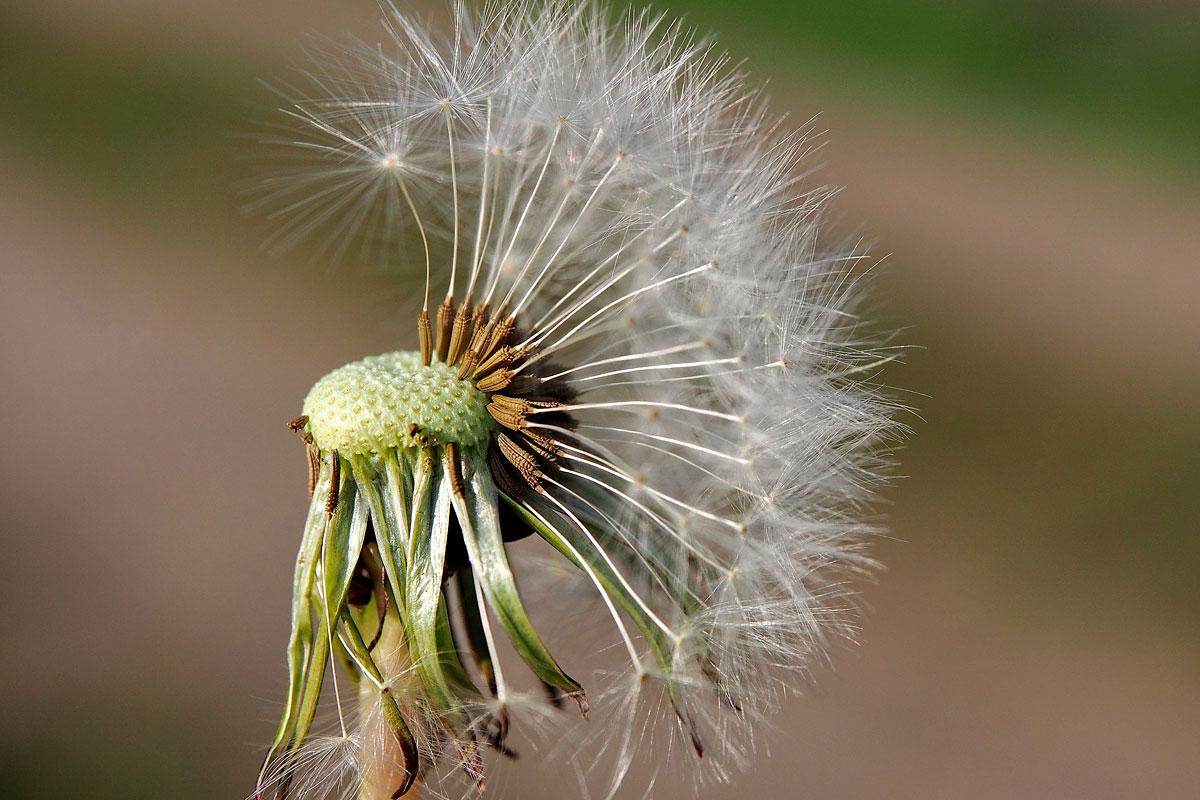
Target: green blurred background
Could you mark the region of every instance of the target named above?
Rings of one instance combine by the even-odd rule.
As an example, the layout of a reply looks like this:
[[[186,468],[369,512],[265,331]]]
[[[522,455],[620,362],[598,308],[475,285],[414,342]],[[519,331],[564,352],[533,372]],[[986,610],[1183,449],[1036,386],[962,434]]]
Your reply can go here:
[[[784,709],[753,774],[703,794],[712,798],[1167,798],[1195,796],[1200,775],[1200,17],[1194,2],[929,0],[802,2],[680,0],[668,6],[731,50],[798,125],[814,116],[822,134],[813,181],[841,186],[834,227],[866,234],[885,258],[872,313],[917,347],[886,377],[920,413],[885,509],[895,533],[875,548],[889,570],[861,591],[869,607],[860,647],[839,651],[810,694]],[[9,0],[0,15],[0,423],[7,446],[0,473],[1,608],[12,626],[0,673],[0,796],[18,798],[240,798],[247,794],[279,705],[291,563],[305,507],[303,451],[285,427],[313,380],[344,361],[409,343],[407,320],[386,301],[406,288],[293,268],[262,253],[262,221],[242,215],[234,186],[259,170],[254,128],[281,101],[258,82],[286,79],[307,34],[382,38],[375,2]],[[563,798],[531,758],[506,771],[504,797]],[[663,784],[654,798],[689,796]]]

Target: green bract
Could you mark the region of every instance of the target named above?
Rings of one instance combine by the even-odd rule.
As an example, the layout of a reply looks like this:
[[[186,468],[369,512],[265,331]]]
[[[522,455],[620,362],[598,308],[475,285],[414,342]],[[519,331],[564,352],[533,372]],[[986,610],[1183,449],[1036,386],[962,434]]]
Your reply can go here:
[[[287,706],[259,784],[279,783],[278,797],[285,796],[301,749],[310,736],[331,653],[337,656],[358,693],[363,719],[379,719],[387,737],[367,744],[379,757],[360,772],[360,798],[398,797],[409,790],[422,765],[421,752],[437,751],[436,741],[449,738],[458,750],[457,761],[482,786],[481,741],[503,747],[507,723],[505,688],[498,682],[492,630],[502,631],[534,674],[547,686],[575,699],[586,715],[587,702],[581,685],[564,673],[537,634],[523,608],[504,543],[534,530],[547,536],[543,523],[510,517],[502,529],[501,501],[515,502],[497,488],[495,450],[504,424],[524,426],[527,400],[478,389],[486,380],[522,397],[509,378],[497,379],[521,352],[507,346],[512,324],[481,322],[470,349],[464,340],[454,349],[443,327],[441,360],[416,352],[392,352],[347,364],[320,379],[305,399],[304,414],[290,425],[303,436],[310,450],[312,500],[296,567],[288,661],[290,677]],[[481,720],[479,709],[486,699],[461,659],[467,655],[500,707]],[[542,470],[533,466],[506,479],[511,494],[532,491]],[[451,623],[447,593],[454,593],[465,642]],[[542,398],[537,407],[552,411],[553,401]],[[414,729],[413,720],[437,724]]]

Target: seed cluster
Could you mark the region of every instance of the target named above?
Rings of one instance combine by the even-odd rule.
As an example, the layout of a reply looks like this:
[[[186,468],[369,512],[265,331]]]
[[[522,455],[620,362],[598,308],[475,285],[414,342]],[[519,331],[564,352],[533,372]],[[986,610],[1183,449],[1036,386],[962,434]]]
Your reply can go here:
[[[527,490],[543,493],[542,478],[563,453],[561,440],[574,424],[563,408],[574,394],[564,381],[546,379],[545,363],[538,358],[538,349],[525,343],[531,339],[520,331],[516,318],[501,307],[495,315],[489,314],[486,303],[474,304],[469,299],[456,307],[453,297],[447,297],[437,309],[437,360],[457,370],[459,380],[472,379],[477,390],[490,394],[485,410],[502,429],[493,429],[488,454],[489,466],[500,489],[514,498]],[[433,335],[428,314],[423,311],[418,321],[419,337],[423,345],[421,357],[425,363],[434,363]]]

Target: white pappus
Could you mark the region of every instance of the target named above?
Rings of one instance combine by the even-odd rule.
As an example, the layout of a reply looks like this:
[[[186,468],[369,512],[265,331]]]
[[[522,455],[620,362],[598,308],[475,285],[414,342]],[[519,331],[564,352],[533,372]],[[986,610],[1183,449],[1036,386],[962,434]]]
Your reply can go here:
[[[352,45],[311,67],[312,94],[287,109],[292,164],[263,185],[285,240],[324,228],[329,256],[365,241],[364,257],[419,263],[427,275],[415,349],[369,357],[333,371],[314,385],[292,427],[304,437],[310,457],[312,502],[296,568],[286,710],[259,780],[258,796],[374,798],[449,792],[455,777],[482,787],[488,750],[504,755],[510,721],[588,728],[598,724],[533,704],[512,678],[526,666],[553,698],[609,711],[611,729],[573,752],[583,767],[607,747],[619,781],[650,724],[678,740],[706,774],[722,777],[753,748],[753,727],[854,622],[848,578],[873,566],[861,546],[874,529],[868,506],[897,426],[873,376],[889,357],[855,317],[862,253],[817,242],[827,190],[803,188],[805,135],[786,132],[723,56],[664,18],[630,12],[616,21],[600,5],[511,0],[453,8],[453,32],[441,38],[393,9],[383,46]],[[562,653],[531,624],[563,604],[539,579],[516,586],[511,543],[530,534],[543,540],[561,570],[597,598],[629,669],[594,686],[563,671],[587,663],[587,654]],[[357,694],[358,721],[346,721],[338,682],[339,732],[316,737],[313,722],[329,662]]]

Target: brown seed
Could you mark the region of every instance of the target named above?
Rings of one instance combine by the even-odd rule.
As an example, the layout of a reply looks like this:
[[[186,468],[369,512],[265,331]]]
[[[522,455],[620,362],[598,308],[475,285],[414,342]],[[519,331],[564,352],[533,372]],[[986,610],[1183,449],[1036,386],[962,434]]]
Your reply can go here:
[[[492,401],[500,406],[524,413],[528,413],[531,409],[533,405],[529,401],[522,398],[516,398],[500,394],[494,394],[491,398]]]
[[[337,450],[331,451],[331,478],[330,487],[326,502],[326,510],[327,516],[332,517],[338,507],[340,488],[340,458]]]
[[[307,488],[307,493],[310,500],[313,496],[319,475],[320,465],[320,453],[318,448],[312,443],[308,443],[306,447],[309,465],[309,474]]]
[[[553,438],[543,431],[528,428],[523,431],[528,440],[528,445],[537,453],[549,462],[554,463],[563,451],[561,447]]]
[[[486,359],[495,350],[508,343],[509,338],[515,328],[516,321],[514,316],[509,316],[497,324],[493,323],[494,326],[487,344],[481,351],[481,357]]]
[[[300,433],[302,440],[309,445],[313,445],[313,439],[311,434],[306,428],[309,418],[303,415],[288,423],[288,428],[294,432]]]
[[[532,408],[528,401],[499,394],[493,394],[487,408],[495,419],[507,427],[519,430],[527,425],[527,418]]]
[[[511,365],[517,359],[520,354],[519,349],[508,346],[504,346],[499,348],[486,359],[480,363],[473,373],[473,377],[478,378],[485,375],[499,367]]]
[[[471,338],[462,361],[458,377],[464,379],[471,374],[477,361],[479,354],[489,337],[492,326],[484,304],[481,305],[474,314],[472,320],[474,328]]]
[[[472,334],[486,326],[489,317],[488,310],[488,303],[485,301],[474,307],[471,320],[471,326]]]
[[[472,347],[467,350],[462,359],[460,365],[460,369],[458,375],[458,380],[464,380],[472,372],[478,357],[478,351]]]
[[[537,492],[542,493],[541,478],[543,474],[539,467],[536,458],[510,438],[506,433],[496,433],[496,440],[501,453],[516,469],[522,480]]]
[[[472,315],[471,305],[468,299],[459,309],[454,319],[446,363],[452,365],[458,361],[468,343],[468,337]]]
[[[522,430],[527,424],[526,413],[511,408],[494,402],[488,404],[487,409],[493,418],[502,425],[513,430]],[[493,395],[493,399],[498,396]]]
[[[432,347],[432,332],[430,326],[429,314],[427,309],[422,309],[418,317],[418,332],[422,362],[423,366],[427,366],[431,363]]]
[[[486,303],[481,303],[475,310],[472,316],[472,335],[468,347],[477,350],[481,348],[485,342],[485,337],[489,330],[490,317],[488,313]]]
[[[488,461],[491,473],[499,489],[509,497],[515,499],[521,496],[524,492],[525,487],[513,476],[512,470],[507,461],[501,454],[494,444],[488,451]]]
[[[438,359],[445,362],[449,350],[455,313],[455,305],[452,298],[447,296],[439,306],[437,313],[437,349]]]
[[[510,385],[515,373],[510,369],[502,369],[491,373],[476,382],[476,387],[481,391],[489,393],[499,391]]]
[[[457,443],[451,442],[446,444],[444,455],[445,466],[451,490],[455,496],[461,498],[465,498],[465,490],[458,453]]]

